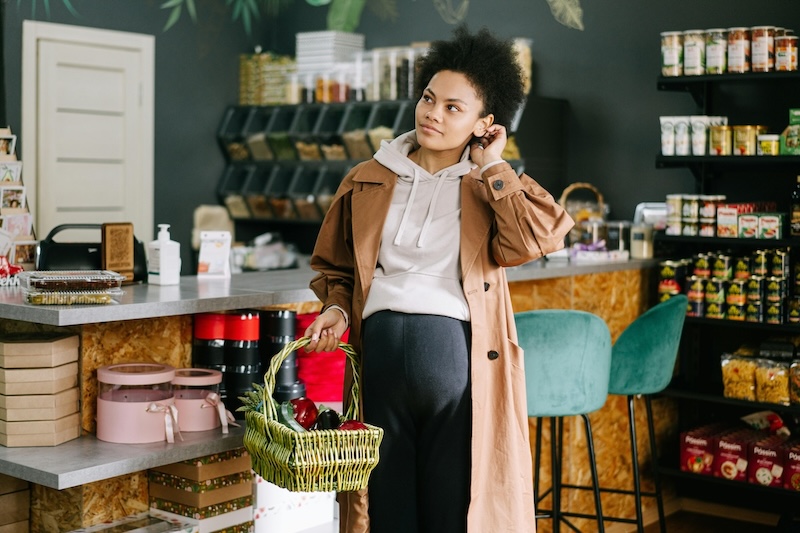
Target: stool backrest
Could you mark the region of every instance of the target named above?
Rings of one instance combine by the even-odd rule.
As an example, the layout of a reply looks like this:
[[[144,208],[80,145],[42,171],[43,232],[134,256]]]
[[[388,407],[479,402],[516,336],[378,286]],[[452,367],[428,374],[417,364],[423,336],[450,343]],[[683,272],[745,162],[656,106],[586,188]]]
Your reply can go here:
[[[671,380],[679,347],[688,304],[687,295],[679,294],[654,306],[641,315],[625,329],[615,342],[612,351],[611,376],[609,386],[609,393],[622,395],[653,394],[664,390]]]
[[[604,320],[591,313],[574,310],[535,310],[515,313],[519,342],[524,352],[528,415],[532,417],[550,417],[579,415],[595,411],[603,406],[607,398],[611,353],[611,340],[609,330]]]

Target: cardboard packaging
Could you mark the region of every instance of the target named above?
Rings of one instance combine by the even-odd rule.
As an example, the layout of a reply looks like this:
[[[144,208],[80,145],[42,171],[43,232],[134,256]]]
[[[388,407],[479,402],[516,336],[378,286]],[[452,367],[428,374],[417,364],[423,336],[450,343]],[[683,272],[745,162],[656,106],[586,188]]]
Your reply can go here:
[[[29,482],[24,480],[3,474],[0,474],[0,495],[24,490],[30,488]]]
[[[0,394],[11,395],[54,394],[78,385],[78,366],[77,361],[51,368],[15,369],[0,369]]]
[[[190,506],[159,498],[150,497],[150,508],[175,514],[186,517],[192,517],[198,519],[205,519],[227,514],[246,508],[250,508],[252,513],[253,496],[252,495],[204,507]]]
[[[0,525],[0,533],[29,533],[30,529],[29,519],[20,521],[4,525]]]
[[[255,533],[299,533],[314,527],[333,523],[336,505],[335,492],[291,492],[266,481],[256,474],[255,491]]]
[[[13,492],[0,496],[0,525],[5,525],[28,520],[30,508],[30,490],[26,489],[21,491]]]
[[[9,422],[20,421],[56,420],[80,411],[80,388],[74,387],[52,395],[32,395],[10,396],[0,395],[0,420]]]
[[[78,361],[80,340],[78,335],[70,335],[18,333],[19,334],[3,334],[0,338],[0,367],[7,369],[22,368],[39,368],[54,367]]]
[[[205,507],[244,497],[252,496],[252,476],[248,475],[232,476],[217,478],[221,483],[208,483],[200,482],[189,484],[179,481],[185,478],[176,478],[158,473],[150,473],[155,475],[155,479],[151,474],[149,486],[150,496],[179,503],[187,506],[200,507]]]
[[[117,533],[159,533],[168,531],[171,533],[198,533],[197,528],[182,517],[175,519],[169,519],[153,516],[148,512],[142,512],[115,521],[103,523],[88,527],[74,530],[70,533],[98,533],[102,532]]]
[[[210,455],[190,460],[174,463],[153,468],[152,470],[195,481],[205,481],[240,472],[250,471],[252,467],[250,455],[243,447],[235,450]]]
[[[178,520],[183,520],[194,527],[198,533],[210,533],[223,531],[227,533],[245,533],[253,530],[253,507],[249,506],[228,513],[206,518],[190,518],[166,511],[158,509],[151,508],[150,513],[153,516],[167,521]]]
[[[80,415],[76,413],[54,421],[38,421],[12,422],[0,421],[0,444],[7,447],[48,446],[55,446],[76,438],[80,436]]]

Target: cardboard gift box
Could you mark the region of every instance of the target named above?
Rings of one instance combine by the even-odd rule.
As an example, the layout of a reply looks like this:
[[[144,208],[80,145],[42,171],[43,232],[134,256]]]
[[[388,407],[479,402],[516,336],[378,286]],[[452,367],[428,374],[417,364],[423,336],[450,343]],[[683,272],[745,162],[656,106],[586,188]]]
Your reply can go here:
[[[0,367],[7,369],[20,368],[35,368],[54,367],[78,361],[80,340],[78,335],[68,335],[39,333],[33,334],[27,333],[0,335]]]
[[[0,495],[24,490],[30,488],[29,482],[22,479],[0,473]]]
[[[4,525],[0,525],[0,533],[29,533],[30,530],[29,525],[29,520],[24,520]]]
[[[150,497],[150,508],[171,513],[185,517],[191,517],[197,519],[205,519],[227,514],[246,508],[250,508],[252,513],[253,497],[251,493],[249,496],[227,501],[221,503],[202,507],[185,505],[170,500],[166,500],[159,498]]]
[[[230,533],[247,533],[253,531],[253,506],[248,506],[228,513],[206,518],[193,518],[184,516],[159,509],[151,508],[150,513],[153,516],[167,521],[176,520],[184,520],[188,523],[197,528],[198,533],[217,533],[221,532]]]
[[[50,368],[6,369],[0,367],[0,394],[9,395],[54,394],[78,385],[78,364],[74,362]]]
[[[245,448],[240,448],[185,461],[174,463],[153,468],[152,470],[195,481],[205,481],[241,472],[250,472],[252,467],[251,459]]]
[[[205,507],[253,495],[252,476],[251,471],[237,473],[205,481],[195,481],[159,472],[150,471],[149,476],[149,491],[151,497],[170,501],[193,507]]]
[[[0,395],[0,419],[9,422],[20,421],[56,420],[80,411],[80,391],[77,386],[51,395],[30,395],[10,396]]]
[[[39,421],[9,422],[0,420],[0,444],[7,447],[46,446],[54,446],[76,438],[80,435],[80,417],[79,412],[53,421]]]
[[[292,492],[265,481],[261,476],[255,475],[255,511],[254,515],[255,533],[299,533],[314,527],[333,523],[335,516],[336,501],[334,492]]]
[[[5,525],[28,520],[30,508],[30,490],[26,489],[21,491],[11,492],[0,496],[0,525]]]

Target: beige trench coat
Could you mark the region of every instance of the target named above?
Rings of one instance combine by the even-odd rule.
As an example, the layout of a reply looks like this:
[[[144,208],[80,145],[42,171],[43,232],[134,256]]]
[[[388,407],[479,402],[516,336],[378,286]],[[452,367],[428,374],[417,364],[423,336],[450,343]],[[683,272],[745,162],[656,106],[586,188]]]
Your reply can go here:
[[[468,531],[472,533],[535,532],[531,460],[522,351],[516,343],[517,336],[504,266],[520,265],[562,248],[573,221],[546,191],[527,175],[517,176],[509,164],[500,164],[488,169],[482,179],[477,168],[461,180],[461,259],[462,283],[471,314],[472,457],[471,495],[468,513]],[[397,175],[372,159],[355,166],[343,180],[322,225],[311,261],[311,267],[318,272],[310,285],[325,307],[335,304],[342,307],[351,319],[349,342],[361,354],[361,315],[377,261],[383,223],[391,201]],[[366,491],[340,494],[340,531],[348,533],[365,533],[369,531]],[[345,376],[345,390],[350,391],[350,375]]]

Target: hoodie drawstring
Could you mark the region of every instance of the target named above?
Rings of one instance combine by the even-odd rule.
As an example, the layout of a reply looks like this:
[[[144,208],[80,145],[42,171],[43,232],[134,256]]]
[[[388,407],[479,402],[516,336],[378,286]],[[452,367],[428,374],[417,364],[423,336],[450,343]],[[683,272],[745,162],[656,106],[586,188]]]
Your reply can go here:
[[[420,248],[423,246],[425,234],[432,221],[438,197],[443,185],[449,174],[447,172],[443,172],[441,176],[437,180],[425,220],[422,227],[416,247]]]
[[[407,220],[410,215],[417,190],[419,181],[419,171],[415,167],[413,178],[412,185],[408,200],[404,210],[402,218],[398,228],[398,230],[393,243],[395,246],[399,246],[401,241],[402,235],[407,224]]]

